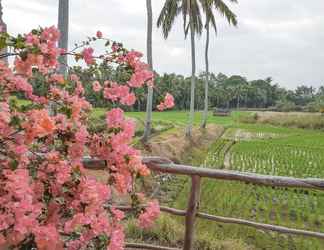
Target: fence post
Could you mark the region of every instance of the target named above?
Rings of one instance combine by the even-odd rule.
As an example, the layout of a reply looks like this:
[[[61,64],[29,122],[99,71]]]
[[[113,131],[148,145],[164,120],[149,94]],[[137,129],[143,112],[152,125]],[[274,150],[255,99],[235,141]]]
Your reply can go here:
[[[200,176],[195,175],[191,177],[192,179],[191,192],[188,203],[185,220],[185,233],[184,246],[183,250],[193,250],[194,240],[195,223],[196,215],[198,211],[199,202],[200,198]]]

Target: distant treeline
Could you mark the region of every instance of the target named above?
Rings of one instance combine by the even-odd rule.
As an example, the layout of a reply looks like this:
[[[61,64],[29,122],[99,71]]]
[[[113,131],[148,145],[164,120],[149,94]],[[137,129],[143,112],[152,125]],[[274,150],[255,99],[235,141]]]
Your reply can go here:
[[[293,90],[288,90],[273,83],[272,78],[260,79],[249,81],[244,77],[239,75],[227,76],[225,74],[219,73],[218,75],[210,74],[209,95],[209,102],[210,108],[218,107],[234,109],[247,108],[266,108],[274,110],[285,111],[301,110],[308,111],[318,111],[324,107],[324,86],[316,90],[315,88],[302,85]],[[176,109],[188,109],[190,100],[190,78],[174,74],[166,74],[162,75],[156,75],[156,86],[161,92],[168,91],[174,95],[176,103]],[[201,110],[204,105],[204,82],[205,76],[203,72],[197,77],[196,92],[196,109]],[[139,109],[144,111],[145,105]],[[141,102],[145,103],[145,99]]]
[[[221,108],[238,109],[250,108],[255,109],[266,109],[282,111],[305,111],[316,112],[324,108],[324,85],[316,90],[314,87],[302,85],[293,90],[288,90],[273,82],[271,77],[249,81],[244,77],[239,75],[227,76],[221,73],[216,75],[211,72],[209,86],[209,108],[217,107]],[[154,108],[158,105],[162,98],[161,94],[167,92],[171,92],[175,99],[175,110],[182,110],[188,109],[190,104],[190,77],[176,74],[166,74],[160,75],[155,73]],[[101,94],[95,93],[92,89],[92,81],[97,80],[103,82],[107,80],[122,82],[126,82],[129,76],[129,72],[124,68],[120,69],[112,68],[102,64],[99,70],[89,69],[85,70],[79,67],[75,67],[69,70],[71,70],[81,77],[83,82],[88,83],[85,87],[86,97],[95,107],[106,107],[107,103]],[[205,73],[201,73],[197,77],[195,96],[195,104],[196,110],[202,110],[204,106],[204,89]],[[146,107],[146,90],[142,88],[136,91],[138,99],[133,108],[126,108],[132,111],[145,111]],[[39,91],[46,91],[40,80],[34,82],[39,87]]]

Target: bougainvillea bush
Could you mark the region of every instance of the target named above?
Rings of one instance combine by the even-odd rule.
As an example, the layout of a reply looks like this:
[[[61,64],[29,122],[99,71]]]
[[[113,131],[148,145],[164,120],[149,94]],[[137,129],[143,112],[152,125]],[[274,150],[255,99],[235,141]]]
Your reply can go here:
[[[130,146],[135,129],[135,123],[125,118],[123,111],[120,107],[109,110],[106,117],[107,129],[101,134],[90,133],[87,128],[87,123],[91,106],[84,97],[84,84],[91,84],[95,92],[102,92],[106,100],[114,104],[133,105],[136,99],[133,90],[152,83],[153,74],[140,59],[142,54],[124,49],[121,44],[103,38],[102,33],[98,32],[96,37],[89,38],[69,52],[57,48],[59,33],[55,27],[36,29],[27,34],[13,37],[5,33],[0,34],[0,48],[8,47],[10,52],[0,57],[14,56],[14,62],[12,68],[0,61],[0,248],[23,249],[103,249],[116,250],[124,248],[124,236],[122,222],[125,216],[123,212],[117,209],[112,198],[112,192],[129,196],[135,211],[133,216],[137,216],[141,227],[149,227],[159,214],[159,207],[157,201],[148,201],[135,188],[135,181],[150,174],[148,168],[142,164],[139,152]],[[123,67],[132,73],[126,83],[106,82],[81,83],[77,75],[58,75],[58,59],[59,55],[67,55],[94,68],[99,60],[116,67]],[[98,182],[84,173],[83,160],[85,156],[105,161],[110,178],[106,184]],[[91,44],[98,41],[104,41],[106,48],[105,55],[95,56]],[[36,77],[45,90],[42,95],[34,93],[32,84]],[[25,105],[18,105],[12,97],[18,94],[31,102]],[[164,109],[172,106],[172,99],[169,95],[158,109]]]

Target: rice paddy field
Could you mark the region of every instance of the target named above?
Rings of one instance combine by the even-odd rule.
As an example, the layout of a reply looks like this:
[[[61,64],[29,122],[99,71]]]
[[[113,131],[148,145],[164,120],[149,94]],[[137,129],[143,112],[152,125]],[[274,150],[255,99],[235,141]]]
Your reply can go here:
[[[265,125],[251,125],[236,123],[234,119],[220,140],[216,141],[211,147],[205,159],[201,164],[201,167],[228,169],[269,175],[288,176],[306,178],[324,178],[324,133],[320,131],[285,128]],[[263,187],[235,182],[204,180],[202,187],[200,210],[211,214],[246,219],[254,221],[308,230],[324,232],[324,192],[296,189]],[[241,239],[253,249],[324,249],[324,241],[315,239],[263,231],[241,226],[219,224],[206,221],[199,221],[197,232],[206,232],[212,237],[219,239]],[[179,208],[185,209],[187,202],[186,198],[189,193],[190,185],[186,184],[173,205]]]

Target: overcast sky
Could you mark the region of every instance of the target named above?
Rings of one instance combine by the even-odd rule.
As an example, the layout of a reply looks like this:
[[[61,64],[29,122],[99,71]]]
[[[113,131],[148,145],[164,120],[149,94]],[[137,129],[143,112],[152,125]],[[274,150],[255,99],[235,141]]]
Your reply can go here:
[[[292,89],[301,84],[312,85],[317,87],[324,83],[324,0],[239,0],[239,5],[231,5],[233,10],[237,14],[239,22],[238,28],[229,27],[218,15],[218,38],[212,33],[210,53],[210,69],[216,73],[220,72],[230,75],[238,74],[246,76],[249,80],[271,76],[278,84]],[[123,42],[127,48],[132,48],[144,52],[146,48],[146,9],[145,0],[70,0],[70,46],[81,40],[86,36],[100,30],[108,37]],[[8,26],[8,31],[12,33],[25,32],[34,27],[57,24],[57,16],[58,0],[2,0],[4,9],[4,19]],[[160,29],[155,28],[153,36],[154,66],[159,73],[172,72],[189,75],[191,70],[190,57],[190,41],[184,39],[180,16],[167,41],[163,40]],[[204,70],[204,47],[205,39],[203,35],[197,42],[197,72]],[[155,23],[164,0],[152,0],[153,4]]]

